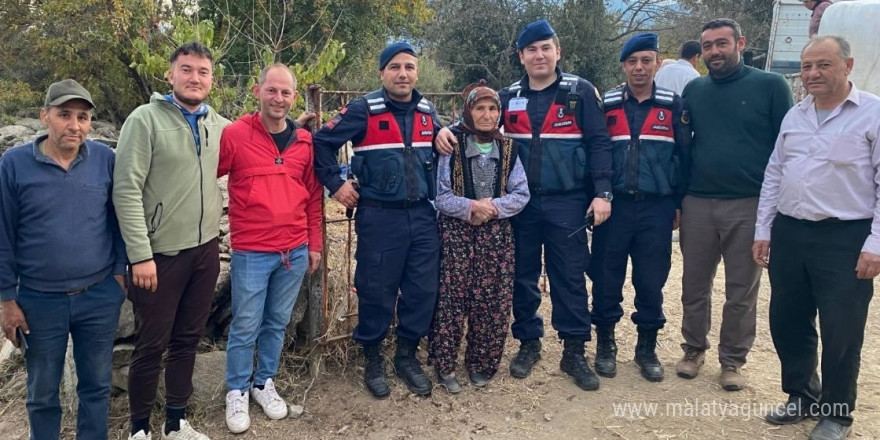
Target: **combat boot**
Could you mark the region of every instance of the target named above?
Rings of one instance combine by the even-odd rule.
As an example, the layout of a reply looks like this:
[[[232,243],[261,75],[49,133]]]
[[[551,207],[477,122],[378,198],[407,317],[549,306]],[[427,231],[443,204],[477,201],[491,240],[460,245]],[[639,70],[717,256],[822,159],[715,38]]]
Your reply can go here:
[[[519,351],[510,362],[510,373],[513,377],[522,379],[528,377],[533,367],[541,358],[541,344],[540,339],[531,339],[527,340],[522,340]]]
[[[663,380],[664,376],[664,370],[657,357],[655,352],[658,329],[648,330],[638,329],[638,337],[634,361],[639,367],[643,377],[652,382],[659,382]]]
[[[425,396],[430,395],[432,388],[432,383],[423,370],[419,362],[415,357],[418,341],[403,338],[398,336],[395,356],[393,361],[395,372],[399,377],[403,379],[410,391],[416,394]]]
[[[384,361],[382,357],[380,345],[376,344],[363,345],[364,357],[364,383],[369,392],[377,399],[384,399],[390,395],[390,390],[385,377],[386,374]]]
[[[616,376],[616,364],[617,348],[615,338],[615,324],[596,326],[597,342],[596,358],[594,364],[596,371],[600,376],[605,377],[612,378]]]
[[[564,348],[560,364],[560,369],[564,372],[573,377],[577,386],[584,390],[590,391],[598,389],[600,384],[598,377],[590,368],[585,358],[584,346],[586,341],[579,339],[564,339]]]

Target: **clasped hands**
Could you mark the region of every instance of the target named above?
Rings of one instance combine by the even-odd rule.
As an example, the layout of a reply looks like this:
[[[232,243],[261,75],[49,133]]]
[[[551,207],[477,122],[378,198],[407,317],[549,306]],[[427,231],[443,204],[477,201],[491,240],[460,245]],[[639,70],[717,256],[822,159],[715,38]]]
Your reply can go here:
[[[477,200],[473,200],[471,204],[471,215],[468,223],[475,226],[478,226],[498,217],[498,211],[492,202],[492,198],[484,198]]]

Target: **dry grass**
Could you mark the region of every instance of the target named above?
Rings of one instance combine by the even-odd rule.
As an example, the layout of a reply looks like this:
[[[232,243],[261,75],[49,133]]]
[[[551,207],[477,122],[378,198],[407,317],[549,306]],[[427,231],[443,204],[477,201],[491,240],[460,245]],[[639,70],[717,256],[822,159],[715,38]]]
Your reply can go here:
[[[681,257],[675,245],[672,272],[665,290],[668,324],[659,337],[658,353],[668,375],[662,383],[649,383],[642,379],[631,359],[636,340],[635,327],[628,321],[633,293],[629,282],[625,288],[625,316],[619,327],[619,373],[615,379],[602,379],[600,391],[583,393],[558,368],[562,347],[549,325],[550,305],[546,294],[540,310],[546,321],[547,335],[544,339],[543,359],[529,378],[520,380],[509,377],[505,366],[519,345],[509,338],[501,371],[485,389],[475,389],[463,381],[464,391],[455,397],[438,388],[430,398],[419,398],[407,392],[396,376],[388,375],[393,391],[387,400],[375,401],[363,390],[360,351],[347,339],[309,351],[301,346],[284,355],[277,379],[280,393],[291,403],[304,405],[307,410],[300,420],[268,421],[256,406],[251,406],[252,426],[246,435],[232,436],[224,426],[222,401],[191,415],[192,422],[216,440],[303,438],[308,439],[569,439],[666,439],[697,440],[712,439],[755,440],[804,439],[813,425],[812,421],[785,427],[770,426],[756,417],[686,417],[670,415],[635,415],[615,414],[613,406],[620,403],[680,403],[713,402],[730,405],[770,404],[784,399],[779,383],[779,366],[769,333],[767,318],[769,286],[765,275],[759,297],[757,338],[744,371],[750,386],[738,393],[723,392],[717,382],[719,368],[712,348],[702,373],[693,381],[674,377],[674,364],[681,355],[679,330],[681,321]],[[863,354],[856,422],[851,438],[861,440],[880,438],[880,308],[874,306],[870,311]],[[22,390],[0,397],[0,439],[26,439],[27,429]],[[125,439],[128,412],[125,394],[117,394],[112,400],[111,439]],[[723,266],[715,282],[712,341],[717,343],[723,290]],[[20,367],[6,365],[0,368],[0,385],[4,389],[23,375]],[[327,334],[344,335],[350,331],[351,319],[332,323]],[[328,304],[333,316],[348,305],[339,296]],[[65,418],[65,438],[72,438],[74,422],[69,414]],[[348,286],[344,273],[335,273],[334,286]],[[153,419],[162,421],[163,415],[156,412]],[[592,356],[595,344],[589,344],[588,352]],[[341,224],[332,227],[347,231]]]

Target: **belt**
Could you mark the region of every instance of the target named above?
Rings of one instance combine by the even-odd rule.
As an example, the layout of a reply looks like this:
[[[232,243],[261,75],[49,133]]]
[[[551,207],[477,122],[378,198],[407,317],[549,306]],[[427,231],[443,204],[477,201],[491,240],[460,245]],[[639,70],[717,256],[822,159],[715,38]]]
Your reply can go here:
[[[427,199],[420,199],[412,201],[383,201],[371,199],[364,199],[362,198],[358,200],[358,207],[371,207],[391,209],[403,209],[418,206],[429,203]]]
[[[825,224],[836,223],[849,222],[846,220],[842,220],[836,217],[830,217],[820,220],[810,220],[802,219],[790,216],[784,214],[778,213],[778,216],[786,219],[792,221],[807,224]],[[858,220],[853,221],[868,220],[872,220],[870,219],[862,219]]]
[[[70,296],[71,295],[75,295],[84,292],[100,283],[102,281],[98,281],[98,282],[93,283],[84,287],[80,288],[73,289],[65,291],[66,294]]]
[[[639,191],[629,193],[631,192],[614,192],[613,195],[614,199],[637,201],[649,200],[658,199],[671,196],[667,195],[663,195],[655,193],[647,193]]]

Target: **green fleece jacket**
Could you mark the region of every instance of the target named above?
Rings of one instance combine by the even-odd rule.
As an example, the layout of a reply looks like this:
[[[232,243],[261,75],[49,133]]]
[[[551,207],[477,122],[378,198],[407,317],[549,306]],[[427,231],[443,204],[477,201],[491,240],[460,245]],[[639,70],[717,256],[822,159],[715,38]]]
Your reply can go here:
[[[114,172],[113,200],[129,260],[133,264],[153,259],[153,254],[175,254],[180,251],[201,245],[218,236],[222,201],[216,178],[219,155],[220,133],[230,122],[209,107],[207,113],[197,119],[201,148],[197,149],[192,129],[179,108],[166,100],[162,94],[154,93],[149,103],[139,107],[130,114],[122,127],[116,151],[116,166]]]
[[[763,71],[741,64],[739,69],[728,77],[717,79],[707,76],[697,78],[688,83],[682,95],[694,135],[687,168],[689,182],[686,194],[702,198],[735,199],[759,196],[763,180],[764,171],[774,147],[781,123],[786,113],[793,105],[793,97],[789,86],[781,75]]]

